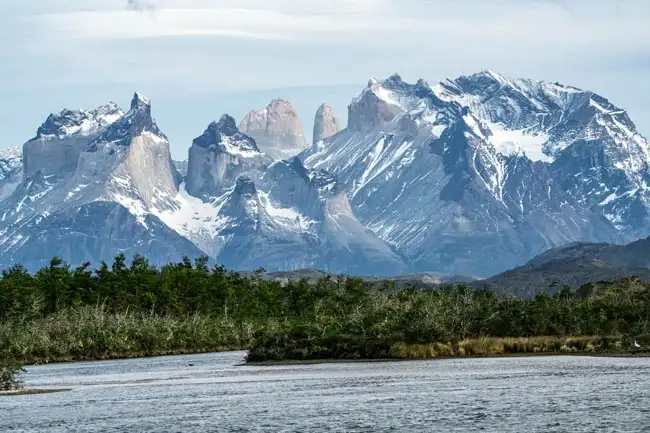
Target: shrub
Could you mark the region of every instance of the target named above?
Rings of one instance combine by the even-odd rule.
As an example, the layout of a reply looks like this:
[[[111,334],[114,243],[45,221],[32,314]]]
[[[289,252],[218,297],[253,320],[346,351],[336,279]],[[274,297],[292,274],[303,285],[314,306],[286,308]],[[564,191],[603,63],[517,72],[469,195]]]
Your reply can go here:
[[[24,372],[23,367],[19,364],[15,362],[1,361],[0,364],[0,391],[9,391],[21,389],[23,388],[23,383],[20,374]]]

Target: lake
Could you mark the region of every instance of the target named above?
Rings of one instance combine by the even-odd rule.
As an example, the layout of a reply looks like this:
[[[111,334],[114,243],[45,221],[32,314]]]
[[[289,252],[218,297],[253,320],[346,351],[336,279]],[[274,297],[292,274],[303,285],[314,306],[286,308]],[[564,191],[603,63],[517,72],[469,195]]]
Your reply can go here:
[[[39,388],[73,388],[71,392],[0,398],[0,432],[384,432],[650,432],[650,358],[560,357],[521,357],[402,362],[344,363],[280,366],[241,366],[245,352],[227,353],[29,367],[25,378],[28,386]]]

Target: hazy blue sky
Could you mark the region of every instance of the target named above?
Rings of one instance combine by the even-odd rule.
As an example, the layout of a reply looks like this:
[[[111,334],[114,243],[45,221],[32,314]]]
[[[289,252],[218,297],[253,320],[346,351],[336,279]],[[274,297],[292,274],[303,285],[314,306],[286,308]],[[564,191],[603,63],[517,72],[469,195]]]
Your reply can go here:
[[[627,110],[642,132],[650,136],[650,2],[643,0],[267,0],[1,0],[0,11],[0,148],[23,144],[50,112],[65,108],[90,108],[112,100],[126,107],[135,89],[152,98],[154,114],[162,130],[169,136],[175,158],[184,158],[192,138],[200,134],[208,123],[227,111],[238,119],[250,109],[264,107],[272,97],[286,97],[297,107],[309,138],[314,112],[321,101],[331,102],[345,124],[347,102],[365,86],[369,77],[384,77],[397,71],[409,82],[421,77],[432,82],[489,68],[510,76],[557,81],[596,91]]]

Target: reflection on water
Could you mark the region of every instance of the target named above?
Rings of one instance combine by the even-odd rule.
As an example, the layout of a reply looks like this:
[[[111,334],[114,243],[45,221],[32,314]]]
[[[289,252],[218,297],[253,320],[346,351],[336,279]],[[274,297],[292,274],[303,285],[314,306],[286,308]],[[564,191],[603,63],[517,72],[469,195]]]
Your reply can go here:
[[[0,398],[0,432],[437,432],[650,432],[650,358],[549,357],[472,359],[432,361],[328,364],[266,367],[235,366],[243,361],[244,352],[30,367],[26,376],[28,387],[74,388],[68,393]]]

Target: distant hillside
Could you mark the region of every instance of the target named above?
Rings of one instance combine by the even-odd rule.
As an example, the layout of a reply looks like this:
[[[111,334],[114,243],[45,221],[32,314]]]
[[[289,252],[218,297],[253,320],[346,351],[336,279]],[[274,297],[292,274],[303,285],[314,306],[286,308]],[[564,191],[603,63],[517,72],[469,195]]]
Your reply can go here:
[[[650,282],[650,237],[625,245],[619,245],[603,243],[573,243],[560,248],[551,249],[535,257],[524,265],[486,279],[455,275],[432,273],[418,273],[387,277],[376,277],[364,276],[358,277],[367,282],[375,282],[394,281],[398,286],[409,285],[424,288],[434,288],[453,283],[466,283],[475,289],[488,288],[498,292],[511,294],[520,297],[530,297],[545,290],[554,293],[564,286],[576,289],[592,287],[600,282],[615,281],[634,277],[641,281]],[[262,273],[262,279],[285,282],[305,279],[312,283],[328,276],[335,279],[338,275],[315,269],[308,268],[293,271]],[[239,272],[243,274],[254,274],[251,272]]]
[[[494,290],[510,293],[519,296],[530,296],[546,288],[551,288],[552,293],[556,288],[566,285],[577,289],[588,283],[593,283],[601,281],[611,281],[633,276],[645,281],[650,281],[650,238],[646,238],[627,245],[617,245],[601,243],[594,244],[588,243],[574,243],[560,248],[552,249],[537,256],[524,265],[472,284],[477,287],[487,286]]]

